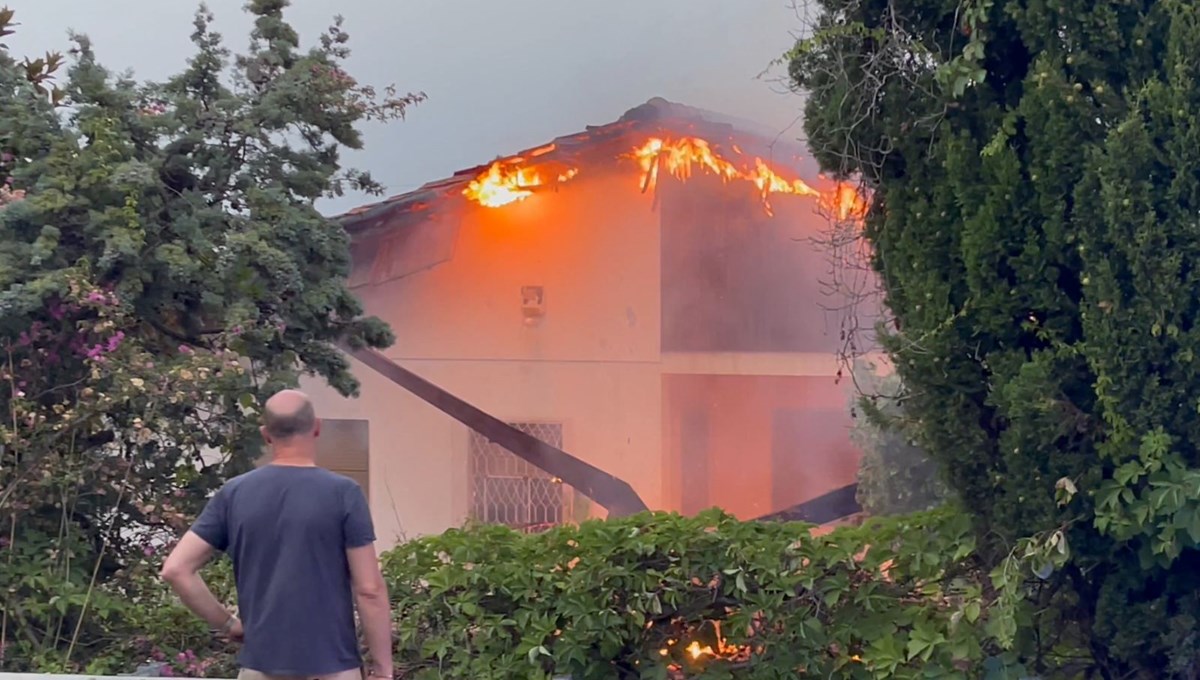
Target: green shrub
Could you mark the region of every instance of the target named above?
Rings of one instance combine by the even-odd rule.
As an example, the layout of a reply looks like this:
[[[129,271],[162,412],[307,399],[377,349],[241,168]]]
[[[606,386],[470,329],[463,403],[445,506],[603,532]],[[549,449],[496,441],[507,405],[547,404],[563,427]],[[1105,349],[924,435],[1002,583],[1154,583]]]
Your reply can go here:
[[[575,680],[644,677],[772,678],[813,677],[966,677],[966,669],[979,667],[990,650],[985,576],[973,568],[970,526],[956,510],[942,510],[907,518],[880,520],[815,538],[806,524],[742,522],[712,511],[694,519],[658,513],[611,521],[591,521],[528,537],[499,526],[457,530],[407,543],[383,556],[397,623],[397,665],[402,678],[532,678],[571,675]]]
[[[83,669],[87,673],[116,675],[132,672],[143,664],[164,663],[168,665],[165,674],[187,677],[232,678],[237,676],[237,646],[212,633],[205,623],[185,608],[174,594],[157,576],[162,561],[149,559],[130,570],[121,587],[110,595],[122,601],[122,606],[104,622],[103,643],[85,663]],[[206,583],[219,599],[230,605],[236,602],[236,594],[231,565],[229,559],[221,558],[208,566],[203,573]]]
[[[1016,633],[1029,619],[1023,597],[1039,587],[1028,566],[1053,560],[1055,541],[1021,544],[1002,568],[987,574],[978,568],[970,524],[956,507],[916,515],[874,520],[817,537],[803,524],[742,522],[714,511],[692,519],[659,513],[559,528],[531,536],[500,527],[475,527],[408,542],[382,556],[393,601],[398,676],[409,680],[572,677],[576,680],[607,678],[791,678],[797,676],[855,678],[919,678],[1007,677],[1033,640],[1062,646],[1062,636]],[[168,663],[165,675],[235,678],[237,646],[213,636],[157,578],[159,559],[151,556],[92,595],[109,606],[95,624],[101,631],[79,648],[68,668],[54,655],[39,655],[15,642],[5,670],[122,675],[150,662]],[[222,559],[205,569],[205,578],[218,598],[232,605],[235,592],[229,561]],[[1014,651],[999,655],[1002,644],[1015,641]]]
[[[1197,678],[1200,651],[1190,633],[1200,618],[1200,349],[1200,172],[1200,4],[1191,1],[1059,0],[1052,1],[818,0],[788,61],[792,83],[805,94],[804,131],[814,156],[829,175],[861,177],[872,195],[864,225],[854,225],[881,281],[889,319],[879,338],[908,389],[905,407],[918,442],[937,462],[994,556],[1003,557],[1016,539],[1040,532],[1072,547],[1064,572],[1051,575],[1037,611],[1082,632],[1094,678]]]

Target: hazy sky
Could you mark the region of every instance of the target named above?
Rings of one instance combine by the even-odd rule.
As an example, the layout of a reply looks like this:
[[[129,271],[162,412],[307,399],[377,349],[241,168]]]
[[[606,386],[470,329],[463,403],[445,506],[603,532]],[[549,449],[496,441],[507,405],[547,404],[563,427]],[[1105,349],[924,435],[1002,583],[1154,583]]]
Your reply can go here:
[[[430,100],[410,112],[409,120],[366,129],[366,149],[351,160],[369,170],[394,193],[595,124],[611,122],[628,109],[655,96],[752,120],[798,137],[801,133],[796,121],[801,101],[767,78],[756,77],[789,47],[800,23],[787,0],[295,0],[288,15],[308,45],[337,13],[344,16],[354,52],[349,69],[361,82],[427,92]],[[132,69],[140,78],[161,79],[179,70],[190,53],[191,18],[198,3],[187,0],[6,0],[22,25],[7,42],[16,55],[66,48],[68,29],[89,34],[102,63],[115,70]],[[249,24],[240,0],[208,0],[229,47],[240,51],[247,43]],[[322,206],[335,213],[372,199],[354,195]]]

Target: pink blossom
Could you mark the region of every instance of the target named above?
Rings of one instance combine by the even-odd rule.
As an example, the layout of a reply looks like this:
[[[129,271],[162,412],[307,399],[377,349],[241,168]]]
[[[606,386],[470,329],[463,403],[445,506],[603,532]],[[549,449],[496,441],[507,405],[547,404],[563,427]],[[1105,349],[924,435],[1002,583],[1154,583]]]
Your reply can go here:
[[[124,331],[117,331],[114,335],[109,338],[107,342],[107,351],[111,352],[115,351],[125,337]]]
[[[51,317],[56,320],[61,320],[64,318],[65,314],[63,306],[59,302],[54,302],[49,307],[48,311]]]
[[[194,354],[194,350],[190,347],[186,345],[180,345],[178,349],[181,353],[190,355]]]
[[[98,290],[92,290],[85,299],[90,302],[103,304],[108,302],[108,297],[102,292]]]
[[[155,550],[153,546],[148,545],[143,548],[143,552],[145,556],[149,557],[155,555]]]

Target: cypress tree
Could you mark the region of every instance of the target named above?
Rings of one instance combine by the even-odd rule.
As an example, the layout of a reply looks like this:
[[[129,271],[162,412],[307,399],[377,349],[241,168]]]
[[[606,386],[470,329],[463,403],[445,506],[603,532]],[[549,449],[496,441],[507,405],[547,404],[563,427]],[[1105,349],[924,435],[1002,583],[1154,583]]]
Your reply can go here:
[[[788,56],[792,83],[807,95],[805,126],[811,148],[827,172],[861,178],[872,199],[864,229],[892,318],[882,338],[907,389],[903,399],[913,438],[934,458],[974,521],[993,562],[1002,559],[1018,538],[1065,530],[1071,559],[1039,587],[1041,619],[1032,623],[1025,652],[1042,659],[1065,634],[1088,654],[1103,677],[1193,675],[1200,652],[1191,632],[1200,613],[1200,380],[1196,379],[1200,205],[1200,80],[1200,5],[1184,1],[983,0],[963,3],[823,0],[816,25]]]

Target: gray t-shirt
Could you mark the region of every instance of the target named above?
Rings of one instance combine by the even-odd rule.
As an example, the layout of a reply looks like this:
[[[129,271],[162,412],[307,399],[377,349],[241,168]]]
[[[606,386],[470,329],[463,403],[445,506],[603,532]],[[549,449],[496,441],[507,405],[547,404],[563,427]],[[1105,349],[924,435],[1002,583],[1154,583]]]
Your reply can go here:
[[[209,502],[191,529],[196,535],[232,558],[245,641],[239,657],[240,666],[270,675],[318,676],[361,667],[355,626],[353,600],[346,550],[371,544],[376,538],[364,493],[353,480],[319,468],[267,465],[228,481]]]

